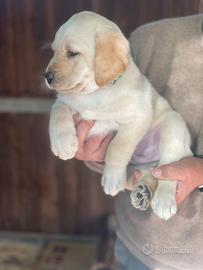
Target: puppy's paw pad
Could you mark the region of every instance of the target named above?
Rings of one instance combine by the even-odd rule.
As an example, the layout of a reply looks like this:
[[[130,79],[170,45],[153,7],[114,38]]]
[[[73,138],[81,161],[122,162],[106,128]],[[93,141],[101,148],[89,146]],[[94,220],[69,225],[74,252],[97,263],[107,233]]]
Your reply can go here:
[[[137,185],[133,191],[132,191],[130,196],[132,205],[137,209],[144,211],[148,209],[149,208],[152,197],[152,193],[149,187],[144,183],[139,183],[138,186]]]
[[[102,178],[102,179],[101,183],[104,189],[104,192],[109,195],[114,196],[125,189],[126,177],[126,170],[118,167],[119,168],[105,168]]]
[[[174,194],[169,193],[165,194],[159,194],[155,192],[154,197],[152,200],[151,205],[152,208],[154,213],[159,217],[164,220],[168,220],[169,219],[176,214],[177,210],[177,206]]]
[[[53,153],[61,159],[64,160],[70,159],[74,157],[78,149],[78,140],[76,136],[75,135],[69,136],[71,135],[64,135],[62,136],[58,136],[51,144],[51,148]]]

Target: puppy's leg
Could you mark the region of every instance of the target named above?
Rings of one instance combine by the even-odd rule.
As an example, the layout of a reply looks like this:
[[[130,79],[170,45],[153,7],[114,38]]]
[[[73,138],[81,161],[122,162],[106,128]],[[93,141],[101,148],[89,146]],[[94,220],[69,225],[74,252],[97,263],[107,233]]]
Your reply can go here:
[[[138,209],[143,211],[148,209],[149,207],[155,191],[157,187],[158,183],[157,179],[156,179],[153,177],[150,169],[140,171],[142,172],[142,176],[140,180],[139,180],[137,184],[132,185],[132,181],[131,179],[127,180],[131,182],[130,184],[129,182],[127,188],[130,188],[132,191],[130,195],[131,201],[133,206]]]
[[[190,136],[185,123],[180,115],[173,111],[168,111],[163,115],[161,120],[159,124],[160,130],[159,158],[159,165],[168,164],[172,162],[177,161],[184,157],[193,155],[190,149]],[[172,217],[176,213],[177,209],[176,201],[175,197],[176,193],[177,181],[164,180],[160,180],[151,203],[152,208],[155,214],[162,219],[166,220]]]
[[[78,148],[78,140],[76,135],[76,131],[74,125],[71,112],[67,106],[63,103],[59,101],[56,101],[52,108],[50,116],[49,129],[49,133],[52,152],[61,159],[66,160],[66,159],[70,159],[74,157]]]
[[[115,195],[120,191],[125,189],[126,175],[126,168],[129,161],[133,153],[136,146],[149,129],[151,125],[152,119],[152,109],[150,106],[146,106],[145,111],[139,109],[136,114],[136,101],[134,102],[134,96],[126,95],[121,99],[116,100],[114,91],[104,91],[104,97],[100,97],[101,103],[96,102],[92,108],[91,104],[85,107],[89,109],[80,113],[84,119],[88,119],[114,121],[117,119],[116,123],[119,125],[117,134],[112,141],[108,148],[105,159],[105,165],[104,172],[102,178],[102,185],[106,194]],[[95,104],[98,104],[96,108],[94,108]],[[100,95],[96,95],[97,99]],[[100,92],[96,92],[100,94]]]
[[[126,177],[126,168],[129,161],[133,153],[136,146],[139,142],[146,132],[148,127],[147,123],[144,129],[143,125],[139,127],[138,123],[139,121],[128,124],[121,125],[115,137],[110,144],[106,154],[105,161],[105,165],[104,172],[102,178],[102,185],[106,194],[115,195],[120,191],[125,189]]]
[[[150,169],[146,169],[141,171],[142,175],[141,178],[136,185],[130,187],[132,191],[130,196],[131,200],[133,206],[138,209],[143,211],[148,209],[149,207],[155,191],[157,187],[158,183],[157,179],[154,178],[152,174]]]

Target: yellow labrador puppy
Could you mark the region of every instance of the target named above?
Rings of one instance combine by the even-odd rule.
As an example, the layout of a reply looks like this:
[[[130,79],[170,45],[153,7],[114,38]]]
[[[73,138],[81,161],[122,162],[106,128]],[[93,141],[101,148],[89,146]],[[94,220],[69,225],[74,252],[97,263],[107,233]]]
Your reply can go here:
[[[105,159],[105,165],[102,180],[102,185],[106,194],[115,195],[126,188],[126,168],[136,147],[147,132],[156,127],[159,129],[159,164],[165,164],[175,161],[192,154],[190,150],[190,137],[185,123],[181,116],[171,108],[167,101],[158,94],[150,83],[139,71],[131,56],[128,42],[116,24],[97,14],[84,11],[73,16],[58,29],[52,46],[54,54],[46,70],[45,77],[48,88],[58,90],[57,98],[51,112],[49,131],[52,151],[55,155],[64,160],[73,158],[78,148],[78,141],[72,116],[75,112],[79,112],[83,119],[97,120],[89,135],[106,134],[113,130],[117,131],[116,135],[109,146]],[[151,205],[155,214],[165,220],[175,214],[177,209],[175,197],[177,181],[160,181],[152,199]],[[148,185],[153,179],[150,171],[146,171],[132,197],[134,206],[145,210],[147,202],[151,199]]]

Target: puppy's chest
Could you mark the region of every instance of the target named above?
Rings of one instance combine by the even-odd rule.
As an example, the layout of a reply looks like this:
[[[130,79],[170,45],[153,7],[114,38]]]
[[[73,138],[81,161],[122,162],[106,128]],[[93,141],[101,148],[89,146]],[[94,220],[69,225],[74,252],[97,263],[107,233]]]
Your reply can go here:
[[[118,129],[119,128],[117,123],[115,122],[117,121],[96,121],[94,125],[91,129],[89,133],[89,137],[97,135],[105,135],[113,131],[117,131]]]
[[[70,110],[71,110],[72,114],[79,113],[82,119],[86,120],[84,116],[83,117],[83,112],[90,109],[94,106],[94,109],[91,109],[96,111],[97,103],[96,105],[95,100],[91,100],[90,98],[84,97],[76,97],[72,96],[64,97],[58,96],[59,101],[60,100],[67,105]],[[91,129],[89,133],[89,136],[100,135],[105,135],[111,132],[112,131],[117,131],[119,127],[118,122],[115,120],[96,120],[95,124],[94,125]],[[96,119],[91,119],[94,120]]]
[[[95,107],[94,100],[84,96],[81,97],[79,96],[74,97],[76,96],[69,95],[71,96],[58,96],[58,99],[67,105],[70,110],[71,110],[73,114],[77,112],[81,114],[81,116],[83,112],[90,109],[91,108]]]

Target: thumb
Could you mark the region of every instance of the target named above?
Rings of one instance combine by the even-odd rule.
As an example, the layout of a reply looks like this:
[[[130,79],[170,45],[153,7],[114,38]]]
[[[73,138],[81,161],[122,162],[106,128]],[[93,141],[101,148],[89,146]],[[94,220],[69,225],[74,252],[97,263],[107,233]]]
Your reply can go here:
[[[142,174],[140,170],[136,170],[133,175],[133,181],[135,185],[141,177],[142,175]]]
[[[152,173],[152,174],[155,178],[162,179],[179,180],[183,179],[182,178],[183,171],[181,167],[178,162],[174,162],[174,163],[158,166],[160,167],[153,168]]]

